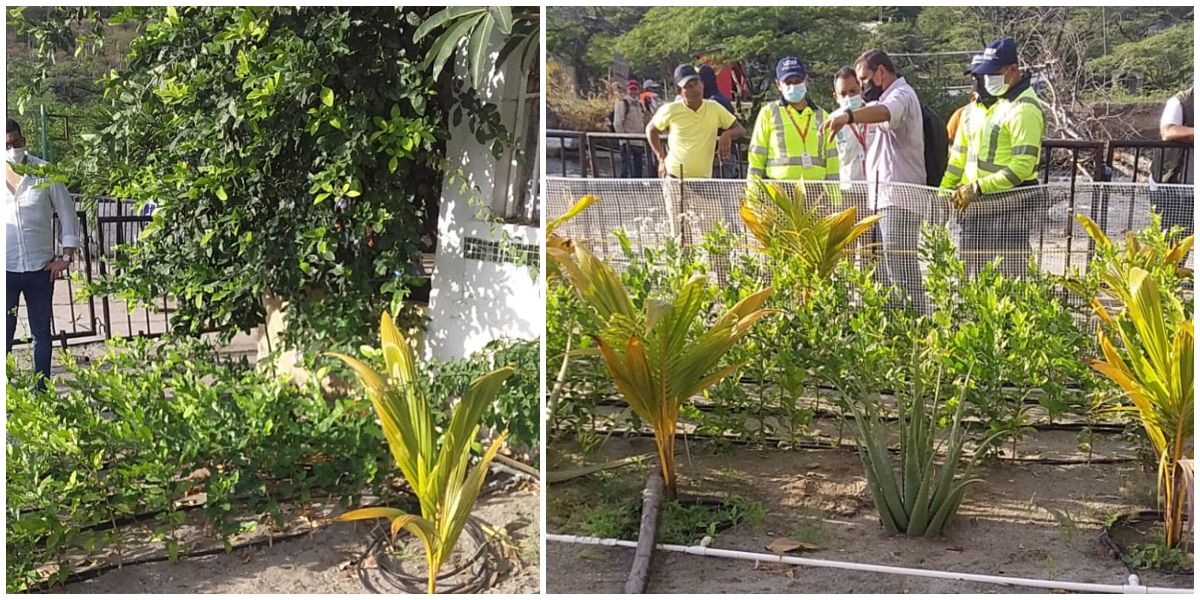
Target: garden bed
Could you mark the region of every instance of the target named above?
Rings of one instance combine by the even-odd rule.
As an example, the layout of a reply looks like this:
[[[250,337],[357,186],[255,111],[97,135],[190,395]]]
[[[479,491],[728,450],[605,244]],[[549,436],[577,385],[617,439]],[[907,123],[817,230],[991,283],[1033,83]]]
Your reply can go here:
[[[1058,464],[991,462],[975,473],[984,480],[971,489],[958,515],[939,538],[889,537],[880,525],[866,488],[859,456],[844,449],[777,449],[691,440],[687,448],[679,444],[680,495],[718,492],[762,507],[761,525],[750,519],[717,534],[710,547],[759,552],[781,537],[816,547],[799,555],[813,558],[1007,576],[1120,585],[1127,582],[1129,571],[1098,539],[1103,524],[1114,515],[1154,507],[1154,475],[1135,462],[1108,464]],[[841,570],[726,560],[662,552],[655,556],[648,593],[690,592],[789,593],[818,589],[827,593],[948,593],[1006,591],[999,586]],[[645,467],[635,464],[549,485],[546,526],[549,532],[596,536],[586,523],[606,497],[636,492],[645,480]],[[634,554],[631,550],[547,542],[547,593],[620,592]],[[615,436],[586,454],[573,442],[554,443],[548,450],[548,468],[552,472],[655,451],[651,438]],[[1143,585],[1186,588],[1192,586],[1192,575],[1138,572]],[[1104,450],[1131,455],[1134,447],[1117,436],[1104,436]],[[1037,432],[1024,442],[1034,452],[1041,441],[1067,432]]]
[[[68,593],[127,593],[133,590],[151,590],[162,593],[332,593],[398,592],[381,574],[375,560],[364,556],[380,522],[330,523],[327,515],[296,527],[300,535],[270,544],[262,543],[270,533],[265,529],[236,542],[245,545],[227,553],[218,548],[210,555],[180,558],[176,563],[160,560],[113,569],[91,578],[66,585],[53,591]],[[491,566],[486,593],[536,593],[539,588],[539,492],[535,486],[524,484],[510,491],[500,491],[480,499],[473,514],[490,528],[503,531],[505,536],[489,543],[501,550],[501,561]],[[161,556],[161,551],[149,544],[125,550],[146,557]]]

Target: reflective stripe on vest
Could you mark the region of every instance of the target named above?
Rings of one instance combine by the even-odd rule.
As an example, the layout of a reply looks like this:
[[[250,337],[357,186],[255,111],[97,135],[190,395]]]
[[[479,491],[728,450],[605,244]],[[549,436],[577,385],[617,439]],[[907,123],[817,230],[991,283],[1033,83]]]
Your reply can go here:
[[[1001,151],[1000,140],[1005,125],[1020,116],[1020,106],[1031,105],[1040,108],[1040,103],[1030,87],[1013,101],[1001,101],[989,109],[977,104],[963,116],[960,128],[964,128],[967,145],[967,157],[962,175],[962,183],[969,183],[999,172],[1013,187],[1025,183],[1008,165],[1011,158],[1017,156],[1032,156],[1036,159],[1040,155],[1041,147],[1025,144],[1009,147]],[[957,169],[948,166],[948,171],[958,174]]]
[[[805,171],[802,154],[793,155],[787,144],[789,128],[794,129],[783,112],[786,108],[779,102],[771,102],[766,108],[770,114],[770,120],[773,130],[770,137],[773,141],[771,151],[754,145],[751,149],[752,153],[774,155],[765,162],[767,175],[775,179],[802,179],[804,174],[782,173],[778,170],[799,167]],[[809,153],[806,141],[797,134],[801,152],[809,154],[811,166],[809,170],[820,169],[824,176],[819,179],[830,180],[839,180],[840,174],[835,168],[832,172],[825,169],[828,160],[838,158],[836,143],[827,143],[826,137],[821,135],[820,128],[824,120],[824,111],[808,107],[812,114],[813,129],[809,135],[816,135],[816,153]],[[808,178],[812,178],[816,174],[810,172]],[[770,172],[773,168],[777,169],[774,173]]]

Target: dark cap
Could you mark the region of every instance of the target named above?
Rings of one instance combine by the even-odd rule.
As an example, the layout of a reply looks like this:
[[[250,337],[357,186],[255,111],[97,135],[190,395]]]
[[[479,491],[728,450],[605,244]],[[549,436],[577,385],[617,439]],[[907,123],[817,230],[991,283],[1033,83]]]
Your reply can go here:
[[[797,58],[793,56],[788,56],[779,60],[776,67],[776,80],[782,81],[791,76],[797,76],[802,79],[807,79],[807,70],[805,64]]]
[[[973,70],[983,59],[983,53],[977,53],[972,56],[968,68],[964,70],[963,74],[966,75],[972,74]]]
[[[1016,41],[1010,37],[1005,37],[989,44],[984,50],[978,63],[973,65],[968,71],[973,74],[990,75],[998,74],[1004,67],[1018,63]]]
[[[677,67],[674,72],[674,79],[677,86],[682,87],[688,83],[691,79],[699,79],[700,75],[696,67],[689,64],[684,64]]]
[[[14,119],[8,118],[6,124],[6,133],[15,133],[19,135],[22,135],[21,129],[19,125]]]

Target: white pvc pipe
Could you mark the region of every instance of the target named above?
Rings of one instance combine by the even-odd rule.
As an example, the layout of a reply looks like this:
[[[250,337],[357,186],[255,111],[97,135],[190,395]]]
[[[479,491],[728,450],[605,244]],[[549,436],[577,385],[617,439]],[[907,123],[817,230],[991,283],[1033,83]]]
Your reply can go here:
[[[784,563],[803,566],[829,568],[984,583],[1007,586],[1019,586],[1080,592],[1103,593],[1136,593],[1195,594],[1192,589],[1149,587],[1141,585],[1136,575],[1131,575],[1127,583],[1119,585],[1084,583],[954,572],[807,558],[766,553],[719,549],[702,546],[689,546],[669,544],[656,544],[657,549],[709,557]],[[546,533],[545,540],[565,543],[636,548],[637,541]]]

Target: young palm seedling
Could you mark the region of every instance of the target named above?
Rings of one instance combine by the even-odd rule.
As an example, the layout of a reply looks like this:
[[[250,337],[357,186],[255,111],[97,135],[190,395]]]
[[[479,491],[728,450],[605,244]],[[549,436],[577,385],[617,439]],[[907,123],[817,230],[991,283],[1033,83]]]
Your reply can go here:
[[[354,510],[337,517],[339,521],[384,518],[390,519],[393,537],[403,529],[420,539],[425,549],[428,568],[428,593],[434,593],[438,571],[452,551],[467,521],[484,482],[490,463],[504,442],[505,432],[495,439],[476,465],[468,471],[472,443],[476,440],[480,421],[487,406],[494,401],[503,382],[514,370],[508,366],[476,378],[452,413],[448,427],[439,444],[434,427],[434,415],[419,380],[416,361],[408,344],[396,327],[391,317],[386,312],[381,316],[380,336],[386,370],[382,375],[358,359],[339,353],[332,353],[352,368],[365,388],[378,417],[391,453],[406,480],[413,489],[420,503],[421,515],[417,516],[395,508],[376,507]]]
[[[680,408],[688,400],[735,371],[740,365],[719,366],[723,357],[766,312],[761,307],[771,292],[770,287],[750,294],[707,326],[703,322],[709,304],[704,297],[707,280],[704,276],[694,276],[672,296],[646,300],[644,310],[636,310],[621,279],[611,267],[592,254],[582,245],[576,245],[573,252],[548,248],[547,252],[560,266],[565,276],[600,319],[604,329],[594,335],[607,370],[617,388],[635,413],[653,428],[665,487],[673,497],[676,483],[674,452],[675,435]]]
[[[859,453],[866,472],[867,484],[883,525],[889,533],[913,536],[936,536],[955,515],[970,484],[980,480],[971,478],[975,458],[962,468],[963,445],[967,438],[967,427],[962,420],[965,404],[962,394],[956,399],[950,430],[944,441],[945,458],[939,473],[934,463],[938,450],[941,373],[940,367],[931,391],[926,389],[924,368],[914,352],[912,380],[907,390],[897,396],[900,436],[900,463],[898,469],[888,451],[887,429],[881,416],[877,395],[851,407],[859,434]],[[974,453],[979,457],[996,437],[991,435],[981,443]],[[933,396],[932,407],[927,397],[931,392]]]
[[[746,227],[761,245],[761,250],[768,255],[785,256],[792,260],[797,260],[809,276],[817,281],[827,280],[858,238],[868,231],[881,217],[875,214],[857,222],[857,210],[853,207],[823,217],[818,203],[810,206],[803,186],[797,185],[791,195],[778,183],[759,183],[749,189],[740,211]]]
[[[1139,267],[1132,267],[1127,272],[1127,280],[1107,277],[1108,291],[1117,297],[1123,308],[1123,312],[1112,318],[1098,303],[1094,304],[1101,319],[1098,335],[1104,358],[1089,361],[1091,366],[1117,384],[1129,398],[1156,454],[1159,498],[1164,510],[1164,545],[1172,549],[1184,539],[1185,506],[1191,491],[1187,482],[1194,453],[1189,445],[1194,436],[1194,331],[1191,317],[1164,306],[1164,301],[1150,272]],[[1115,344],[1110,335],[1114,335],[1120,343]]]

